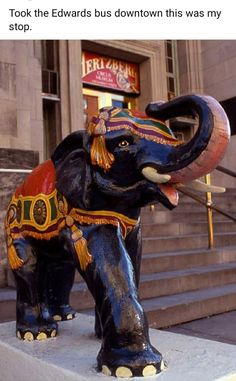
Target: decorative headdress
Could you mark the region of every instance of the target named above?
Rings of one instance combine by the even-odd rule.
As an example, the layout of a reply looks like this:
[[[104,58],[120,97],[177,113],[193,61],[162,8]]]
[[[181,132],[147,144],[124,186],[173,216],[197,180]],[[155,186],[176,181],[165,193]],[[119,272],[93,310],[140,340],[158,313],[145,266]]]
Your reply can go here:
[[[182,143],[176,139],[173,133],[164,122],[151,118],[147,117],[146,114],[132,110],[124,109],[113,107],[105,107],[100,110],[99,114],[93,117],[90,122],[88,128],[88,132],[93,136],[93,140],[91,150],[91,160],[93,165],[98,165],[106,171],[108,171],[115,159],[113,154],[108,151],[106,147],[105,138],[105,133],[124,129],[128,129],[133,133],[143,138],[162,144],[177,145]]]

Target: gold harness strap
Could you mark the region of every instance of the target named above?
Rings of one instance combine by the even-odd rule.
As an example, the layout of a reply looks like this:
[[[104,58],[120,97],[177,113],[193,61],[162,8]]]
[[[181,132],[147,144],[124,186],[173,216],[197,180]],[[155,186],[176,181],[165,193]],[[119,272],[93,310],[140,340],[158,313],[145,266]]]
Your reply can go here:
[[[8,253],[9,263],[12,269],[16,270],[22,266],[24,261],[18,256],[12,240],[28,237],[32,237],[38,239],[44,239],[48,240],[59,235],[59,233],[63,228],[68,227],[71,232],[71,236],[81,269],[85,271],[89,263],[93,261],[88,249],[86,240],[83,236],[83,232],[78,228],[77,224],[84,225],[101,225],[107,224],[115,226],[120,229],[123,238],[125,238],[129,232],[133,230],[137,224],[139,220],[131,219],[122,214],[110,211],[87,211],[76,208],[71,208],[64,197],[55,190],[50,195],[41,194],[34,196],[23,196],[13,197],[9,206],[5,223],[7,239]]]

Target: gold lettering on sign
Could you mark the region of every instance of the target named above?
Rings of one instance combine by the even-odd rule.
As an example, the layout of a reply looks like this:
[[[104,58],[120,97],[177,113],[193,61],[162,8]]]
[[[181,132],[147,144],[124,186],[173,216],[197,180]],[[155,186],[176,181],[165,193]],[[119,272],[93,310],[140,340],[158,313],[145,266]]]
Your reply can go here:
[[[101,68],[101,59],[97,58],[94,58],[93,61],[93,70],[100,70]]]
[[[87,60],[86,63],[86,74],[90,73],[90,72],[94,71],[93,66],[93,59],[89,59],[91,60]]]
[[[112,66],[111,59],[108,59],[106,65],[104,66],[108,69],[112,69]]]

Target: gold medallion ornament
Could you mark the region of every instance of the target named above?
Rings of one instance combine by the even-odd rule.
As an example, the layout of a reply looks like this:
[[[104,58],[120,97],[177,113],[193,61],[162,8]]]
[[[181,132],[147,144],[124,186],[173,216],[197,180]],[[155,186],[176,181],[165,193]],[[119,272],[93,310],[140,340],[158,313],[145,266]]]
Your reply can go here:
[[[33,210],[33,215],[34,219],[37,224],[42,225],[46,222],[47,214],[47,209],[46,204],[43,199],[38,199],[34,205]]]

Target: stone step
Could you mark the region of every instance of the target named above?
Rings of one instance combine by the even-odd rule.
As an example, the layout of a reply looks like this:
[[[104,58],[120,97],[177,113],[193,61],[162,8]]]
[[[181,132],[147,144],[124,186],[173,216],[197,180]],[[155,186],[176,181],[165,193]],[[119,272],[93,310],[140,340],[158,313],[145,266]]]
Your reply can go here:
[[[233,283],[236,281],[235,277],[236,271],[236,262],[231,262],[229,263],[217,264],[206,266],[200,266],[187,269],[183,269],[152,274],[145,274],[141,276],[140,291],[139,291],[141,299],[151,298],[183,293],[184,292],[213,287]]]
[[[9,288],[0,288],[0,322],[15,320],[16,316],[16,305],[15,307],[16,299],[16,293],[15,289]]]
[[[200,221],[207,222],[207,214],[206,210],[192,211],[187,213],[184,209],[176,208],[175,210],[169,211],[160,210],[152,212],[151,211],[141,214],[141,219],[142,223],[155,223],[164,224],[174,222],[188,222],[192,223],[197,221],[200,222]],[[230,221],[230,219],[214,211],[213,212],[213,221]],[[228,212],[232,217],[236,218],[236,214],[235,209]]]
[[[236,262],[231,262],[227,263],[222,263],[212,264],[205,266],[201,266],[190,268],[141,275],[139,291],[141,299],[157,297],[191,291],[203,288],[208,288],[235,282],[236,278]],[[71,301],[73,305],[77,310],[81,310],[89,308],[93,305],[92,297],[90,295],[84,282],[74,284],[71,296]]]
[[[141,276],[140,289],[140,299],[153,298],[175,294],[180,294],[184,292],[207,288],[233,283],[235,282],[236,262],[231,262],[231,263],[203,266],[182,270],[178,270],[152,274],[145,274]],[[71,303],[74,308],[79,311],[90,308],[95,304],[84,282],[74,284],[71,295]],[[0,289],[0,302],[1,320],[7,320],[14,310],[13,304],[15,304],[15,290],[6,290]]]
[[[12,288],[0,288],[0,322],[10,321],[16,319],[16,290]],[[89,292],[85,283],[81,282],[79,283],[75,283],[72,290],[70,297],[70,303],[76,311],[81,311],[93,308],[94,302],[92,297]]]
[[[188,212],[189,211],[205,211],[207,207],[195,201],[189,202],[179,202],[177,206],[174,210],[178,210],[179,211],[183,210]],[[233,209],[235,210],[236,200],[225,200],[223,204],[214,200],[212,200],[213,204],[212,205],[219,208],[228,213]],[[157,204],[151,208],[149,207],[144,208],[142,211],[143,214],[154,213],[160,211],[164,211],[168,212],[168,209],[158,204]]]
[[[140,294],[144,308],[147,312],[151,325],[155,327],[165,327],[198,318],[222,312],[229,311],[236,308],[236,286],[235,282],[236,262],[232,263],[193,268],[191,269],[154,274],[141,276]],[[94,303],[85,283],[74,284],[71,296],[71,305],[78,311],[88,310],[94,308]],[[0,292],[0,321],[15,320],[15,306],[16,292],[12,289],[2,289]]]
[[[180,193],[179,202],[177,207],[172,211],[168,211],[163,205],[159,203],[154,205],[154,212],[149,206],[142,209],[142,216],[158,213],[162,212],[171,213],[183,211],[186,212],[186,211],[197,212],[201,211],[202,212],[206,211],[206,207],[198,202],[187,196]],[[236,214],[236,208],[235,210],[236,200],[236,192],[234,189],[233,192],[227,190],[224,194],[216,194],[212,195],[212,199],[213,205],[222,209],[226,212],[231,213],[234,209],[234,214]],[[197,193],[196,195],[204,200],[205,200],[205,194],[201,193]]]
[[[225,193],[217,194],[212,194],[212,198],[213,202],[219,204],[223,205],[224,204],[226,205],[231,202],[234,203],[236,202],[236,194],[231,194],[226,191]],[[179,205],[181,204],[198,203],[197,201],[186,195],[182,194],[179,193]],[[202,199],[203,200],[205,200],[206,197],[204,193],[196,193],[196,196]]]
[[[152,274],[156,273],[169,272],[177,270],[186,269],[197,267],[236,262],[236,246],[230,246],[228,247],[222,247],[211,249],[201,249],[183,250],[175,252],[157,253],[146,254],[142,257],[141,268],[141,274]],[[84,282],[80,274],[76,270],[75,279],[75,284]],[[83,300],[83,296],[81,299]]]
[[[154,253],[179,251],[180,250],[207,248],[208,246],[208,234],[199,234],[197,235],[191,234],[187,235],[161,237],[157,237],[143,238],[142,242],[143,248],[143,255],[147,254]],[[214,234],[214,247],[219,247],[236,245],[236,235],[233,231],[228,233],[218,233]]]
[[[144,274],[156,273],[190,268],[194,267],[205,266],[216,264],[221,264],[225,263],[236,262],[236,246],[228,247],[216,248],[209,250],[210,249],[203,250],[205,249],[181,250],[183,251],[164,253],[157,253],[147,254],[143,256],[141,266],[141,273]]]
[[[228,197],[228,198],[224,197],[221,199],[216,199],[213,195],[212,198],[212,202],[213,206],[218,207],[224,210],[229,211],[234,207],[235,209],[236,199],[236,198],[233,199]],[[190,199],[186,200],[184,199],[179,201],[177,208],[183,208],[186,210],[190,210],[191,208],[195,208],[196,210],[202,208],[202,210],[203,210],[207,207],[202,204],[189,198]],[[199,197],[204,201],[205,201],[205,198],[203,197]]]
[[[146,312],[150,326],[157,328],[165,328],[170,326],[205,317],[225,312],[231,311],[236,309],[236,283],[219,286],[175,295],[165,296],[141,301]]]
[[[207,233],[208,229],[208,225],[206,221],[197,222],[187,223],[184,222],[180,223],[176,222],[172,222],[167,224],[149,223],[142,223],[142,234],[143,238],[148,237],[173,236],[179,235],[192,234]],[[229,221],[215,221],[213,228],[215,233],[230,232],[236,232],[236,223],[232,222],[228,220]]]
[[[235,206],[236,200],[236,195],[233,196],[225,194],[213,195],[212,193],[212,199],[213,205],[220,207],[223,209],[226,208],[231,208]],[[205,208],[205,206],[201,203],[191,198],[184,195],[180,195],[178,203],[177,208],[187,208],[194,207]],[[154,206],[155,211],[156,210],[166,210],[166,208],[160,203],[156,203]],[[197,198],[198,197],[205,202],[206,198],[205,194],[196,194]],[[147,206],[142,209],[143,214],[144,213],[150,211],[150,206]],[[153,209],[153,205],[151,209],[153,210]]]
[[[222,200],[226,200],[231,199],[236,201],[236,193],[235,188],[226,188],[225,192],[221,193],[212,193],[212,198],[217,201],[222,202]],[[193,202],[192,198],[180,192],[179,193],[179,199],[181,202],[185,200],[187,202],[192,200]],[[191,192],[202,198],[206,197],[204,192]]]
[[[216,201],[217,202],[221,203],[229,200],[236,201],[236,192],[235,188],[226,188],[225,192],[221,193],[212,193],[212,199]],[[179,202],[187,202],[185,203],[191,202],[195,202],[192,198],[186,195],[179,191]],[[205,193],[203,192],[197,192],[191,191],[191,193],[192,193],[203,199],[205,198]]]

